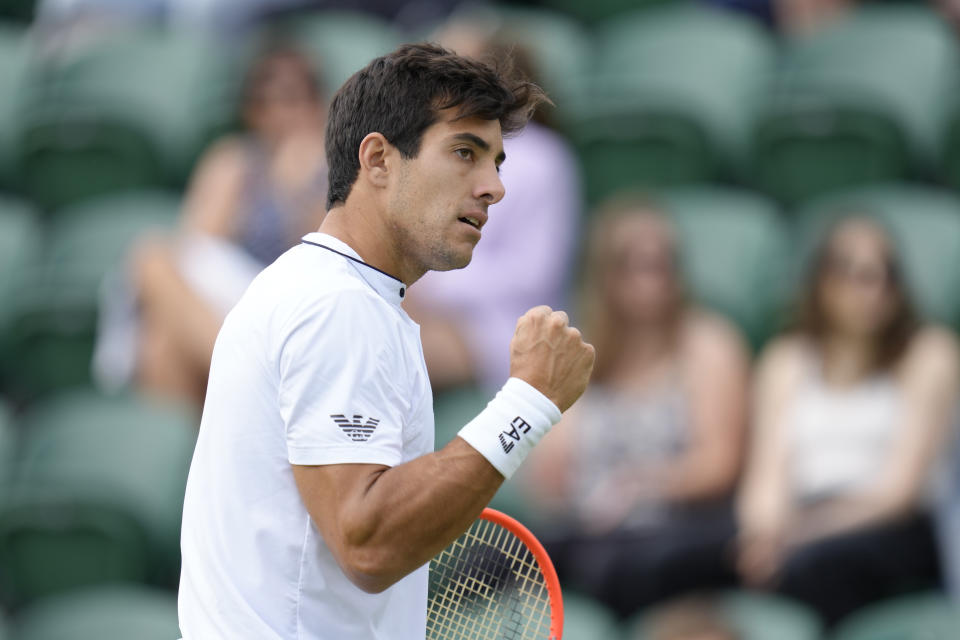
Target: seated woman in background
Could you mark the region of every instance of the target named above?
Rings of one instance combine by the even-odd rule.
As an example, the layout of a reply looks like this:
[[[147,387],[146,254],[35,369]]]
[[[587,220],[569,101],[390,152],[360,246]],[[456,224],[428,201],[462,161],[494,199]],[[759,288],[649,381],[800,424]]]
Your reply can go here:
[[[527,468],[529,481],[521,480],[522,486],[536,493],[531,500],[553,512],[557,523],[542,534],[564,582],[600,598],[625,617],[642,606],[695,589],[724,585],[736,579],[724,561],[725,550],[733,538],[734,529],[728,501],[737,479],[741,456],[749,369],[747,349],[738,331],[722,318],[687,303],[681,279],[676,238],[668,220],[648,203],[627,199],[610,205],[601,212],[594,227],[585,282],[587,338],[596,345],[598,357],[592,386],[536,450]]]
[[[954,418],[960,365],[956,341],[950,331],[922,325],[916,320],[892,238],[877,222],[865,217],[847,217],[834,227],[815,256],[807,281],[797,330],[768,346],[758,366],[753,445],[739,507],[740,525],[739,569],[748,586],[773,588],[812,605],[830,625],[861,606],[911,587],[936,585],[939,563],[927,510],[928,483],[938,452]]]
[[[132,378],[143,389],[158,395],[202,403],[214,341],[226,314],[256,274],[299,240],[302,235],[317,228],[326,212],[326,168],[323,140],[326,109],[319,82],[305,56],[281,45],[268,49],[250,68],[243,87],[242,116],[247,132],[218,141],[199,162],[185,199],[180,232],[175,240],[155,238],[141,242],[133,253],[130,283],[137,304],[135,321],[110,306],[123,307],[123,302],[106,301],[105,318],[95,360],[95,371],[106,386],[120,386]]]

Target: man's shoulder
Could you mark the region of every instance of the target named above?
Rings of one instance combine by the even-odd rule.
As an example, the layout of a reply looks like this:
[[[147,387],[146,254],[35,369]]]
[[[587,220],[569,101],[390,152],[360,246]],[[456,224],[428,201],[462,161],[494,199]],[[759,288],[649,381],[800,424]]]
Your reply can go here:
[[[279,316],[285,317],[287,326],[313,321],[331,325],[343,325],[346,330],[361,331],[370,326],[382,326],[395,321],[396,311],[364,281],[347,260],[330,252],[310,252],[302,245],[283,256],[265,270],[260,294],[270,297]]]
[[[288,251],[262,271],[256,283],[259,295],[275,298],[278,303],[291,302],[295,304],[302,301],[336,299],[340,298],[349,299],[370,297],[377,298],[374,294],[345,259],[329,252],[311,251],[304,245],[299,245]]]

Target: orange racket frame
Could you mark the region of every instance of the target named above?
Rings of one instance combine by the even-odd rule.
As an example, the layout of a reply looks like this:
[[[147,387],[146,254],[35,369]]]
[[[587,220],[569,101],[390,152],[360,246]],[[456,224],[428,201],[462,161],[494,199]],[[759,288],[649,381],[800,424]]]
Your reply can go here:
[[[564,615],[562,595],[560,584],[556,571],[551,560],[544,547],[531,531],[513,517],[492,508],[485,508],[479,518],[501,526],[517,537],[531,552],[539,565],[547,588],[551,608],[550,636],[549,640],[562,640]]]

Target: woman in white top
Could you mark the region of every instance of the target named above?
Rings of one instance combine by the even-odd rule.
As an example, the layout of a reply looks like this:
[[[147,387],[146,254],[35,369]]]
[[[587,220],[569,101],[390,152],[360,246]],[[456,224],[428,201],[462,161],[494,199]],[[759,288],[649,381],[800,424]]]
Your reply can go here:
[[[773,342],[761,356],[756,381],[752,449],[739,505],[739,571],[748,586],[773,588],[811,604],[831,624],[857,608],[910,587],[937,584],[938,564],[927,508],[930,473],[954,416],[960,367],[956,340],[948,330],[921,325],[913,312],[891,236],[875,221],[864,216],[844,218],[832,228],[812,261],[796,331]]]
[[[532,481],[523,483],[537,505],[552,508],[555,524],[542,535],[565,581],[600,598],[624,616],[645,605],[689,591],[736,583],[736,577],[725,558],[735,531],[729,505],[740,467],[747,406],[749,359],[743,338],[728,321],[687,302],[680,272],[677,239],[669,221],[649,203],[628,197],[609,203],[595,216],[584,288],[586,331],[598,351],[592,386],[543,442],[525,468]]]

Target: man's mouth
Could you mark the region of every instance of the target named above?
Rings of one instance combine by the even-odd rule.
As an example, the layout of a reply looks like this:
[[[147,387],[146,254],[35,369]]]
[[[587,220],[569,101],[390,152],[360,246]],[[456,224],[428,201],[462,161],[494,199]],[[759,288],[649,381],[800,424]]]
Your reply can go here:
[[[473,227],[479,231],[481,229],[481,225],[480,221],[476,218],[472,216],[466,216],[464,217],[460,217],[458,221],[468,224]]]

